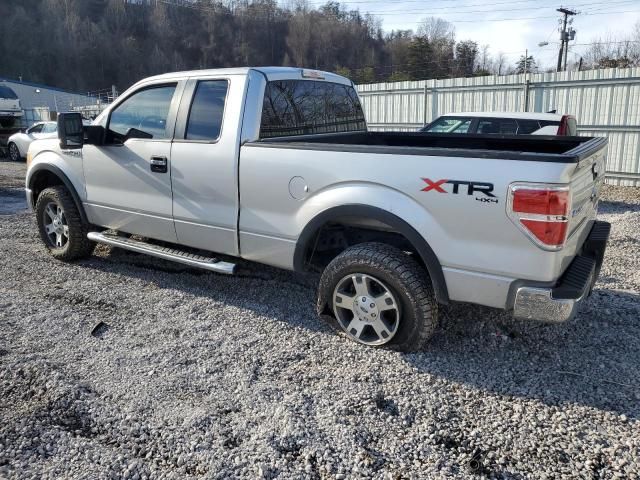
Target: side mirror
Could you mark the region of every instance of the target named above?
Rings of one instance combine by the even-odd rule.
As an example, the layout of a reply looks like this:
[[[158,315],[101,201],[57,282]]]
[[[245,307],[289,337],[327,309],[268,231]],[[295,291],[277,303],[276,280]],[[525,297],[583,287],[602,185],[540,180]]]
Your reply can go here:
[[[60,140],[60,145],[61,149],[82,149],[84,142],[84,131],[81,113],[58,113],[57,124],[58,136]]]

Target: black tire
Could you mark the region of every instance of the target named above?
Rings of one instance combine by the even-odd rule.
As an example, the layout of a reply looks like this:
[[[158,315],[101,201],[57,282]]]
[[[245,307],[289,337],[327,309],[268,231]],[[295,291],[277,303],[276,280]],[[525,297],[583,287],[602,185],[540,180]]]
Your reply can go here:
[[[87,234],[90,230],[90,225],[83,222],[77,207],[69,191],[63,186],[54,186],[45,189],[38,196],[35,208],[39,233],[44,244],[54,258],[65,261],[71,261],[89,256],[95,247],[95,243],[87,239]],[[56,244],[51,235],[47,233],[45,216],[50,217],[45,211],[50,204],[61,208],[63,221],[68,228],[65,242],[61,246]]]
[[[15,161],[20,161],[22,158],[19,149],[16,144],[12,142],[13,143],[9,143],[8,147],[8,151],[10,160]]]
[[[380,282],[392,295],[400,307],[393,314],[397,321],[395,333],[388,339],[380,337],[381,344],[362,343],[406,352],[422,350],[435,332],[438,324],[437,315],[437,305],[431,282],[426,271],[411,257],[395,247],[380,243],[363,243],[348,248],[339,255],[325,268],[319,283],[317,308],[318,314],[339,332],[355,341],[359,341],[343,326],[345,322],[338,320],[337,316],[341,311],[333,293],[338,292],[339,283],[352,274],[359,274]],[[352,320],[357,318],[354,310]],[[354,298],[360,298],[356,292]],[[370,298],[375,301],[375,297]]]

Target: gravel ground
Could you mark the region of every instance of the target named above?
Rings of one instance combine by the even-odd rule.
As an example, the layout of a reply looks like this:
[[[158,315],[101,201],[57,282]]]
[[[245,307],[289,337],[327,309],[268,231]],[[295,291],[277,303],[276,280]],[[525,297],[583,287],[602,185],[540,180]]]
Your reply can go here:
[[[24,213],[20,190],[25,165],[0,162],[0,273],[0,477],[15,478],[467,478],[475,474],[494,478],[640,478],[640,191],[607,187],[600,217],[613,223],[612,237],[599,283],[579,318],[561,326],[514,322],[507,315],[484,307],[458,305],[443,310],[441,327],[426,352],[407,354],[363,348],[332,333],[315,317],[313,281],[253,264],[242,264],[239,276],[229,277],[197,271],[116,249],[100,247],[91,259],[70,265],[54,261],[42,248],[31,215]],[[472,457],[480,462],[475,473],[469,464]]]

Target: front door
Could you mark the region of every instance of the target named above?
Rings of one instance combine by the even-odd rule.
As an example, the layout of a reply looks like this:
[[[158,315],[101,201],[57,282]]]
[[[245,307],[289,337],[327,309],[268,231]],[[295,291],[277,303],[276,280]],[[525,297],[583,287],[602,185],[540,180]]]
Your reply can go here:
[[[83,163],[86,185],[86,201],[85,208],[91,222],[106,227],[155,239],[177,242],[172,216],[171,167],[170,162],[171,144],[177,108],[183,84],[175,82],[142,87],[117,104],[110,113],[106,123],[107,133],[105,146],[85,145],[83,149]]]

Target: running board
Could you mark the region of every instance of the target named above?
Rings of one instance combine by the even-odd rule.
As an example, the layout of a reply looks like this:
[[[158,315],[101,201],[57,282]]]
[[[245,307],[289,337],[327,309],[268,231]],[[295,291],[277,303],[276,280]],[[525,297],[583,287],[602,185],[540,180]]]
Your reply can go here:
[[[195,267],[219,273],[228,274],[234,274],[236,265],[232,263],[221,261],[217,258],[188,253],[180,250],[156,245],[124,237],[98,232],[89,232],[86,237],[92,241],[128,250]]]

